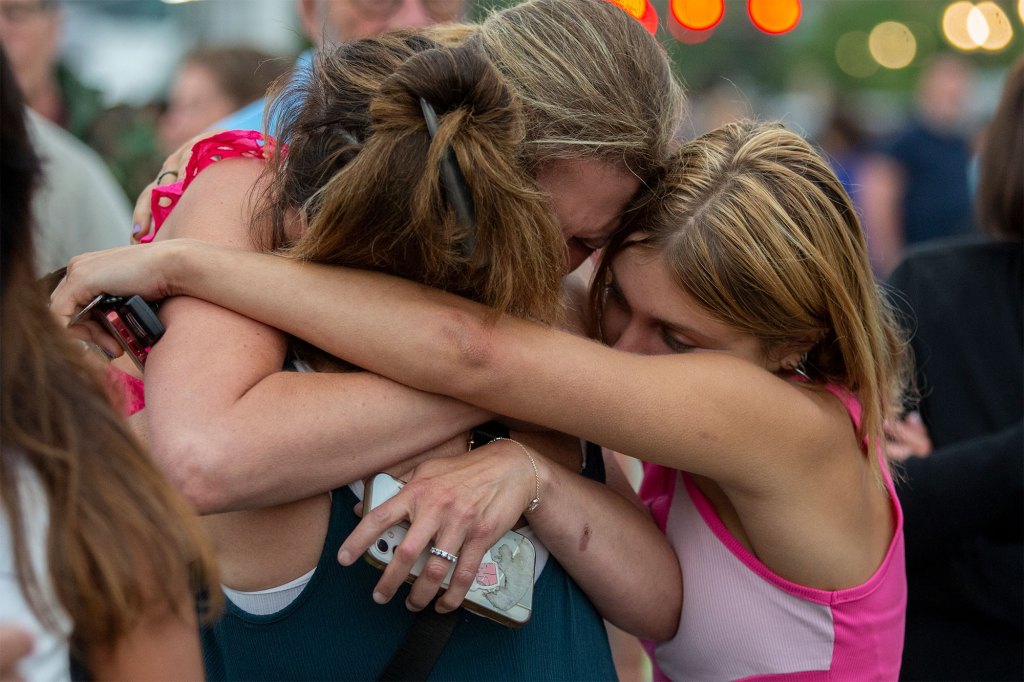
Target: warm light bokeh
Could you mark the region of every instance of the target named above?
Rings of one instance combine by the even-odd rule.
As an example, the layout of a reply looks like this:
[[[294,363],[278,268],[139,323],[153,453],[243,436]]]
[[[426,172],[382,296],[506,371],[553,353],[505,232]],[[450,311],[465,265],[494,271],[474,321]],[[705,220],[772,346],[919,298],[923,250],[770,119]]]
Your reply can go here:
[[[979,43],[982,48],[989,51],[998,51],[1004,49],[1009,44],[1013,37],[1013,30],[1009,18],[1002,8],[994,2],[988,1],[977,3],[976,8],[982,15],[987,24],[988,32],[987,38]]]
[[[868,46],[872,57],[882,66],[889,69],[900,69],[909,65],[915,57],[917,50],[916,40],[913,34],[905,24],[894,21],[887,21],[879,24],[874,27],[868,37]]]
[[[717,25],[724,15],[725,4],[723,0],[670,0],[670,10],[674,19],[683,27],[695,31],[704,31]]]
[[[943,33],[947,41],[954,47],[963,51],[971,51],[979,48],[979,43],[973,39],[968,30],[968,21],[971,14],[975,9],[974,5],[966,0],[961,0],[948,6],[943,15],[942,26]]]
[[[792,30],[799,23],[801,15],[801,7],[800,0],[748,0],[748,13],[752,22],[761,30],[770,34],[779,34]]]
[[[607,0],[625,11],[639,21],[650,33],[654,34],[657,29],[659,21],[657,13],[648,0]]]

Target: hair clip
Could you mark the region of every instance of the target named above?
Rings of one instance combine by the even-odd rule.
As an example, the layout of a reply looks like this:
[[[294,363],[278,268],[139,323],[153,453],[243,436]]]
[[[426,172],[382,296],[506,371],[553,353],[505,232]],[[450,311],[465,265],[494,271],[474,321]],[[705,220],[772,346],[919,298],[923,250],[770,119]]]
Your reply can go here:
[[[461,245],[463,256],[468,259],[472,257],[476,244],[476,227],[474,206],[463,174],[451,146],[447,146],[442,154],[440,163],[442,188],[448,201],[452,206],[460,223],[467,228],[467,236]],[[424,98],[420,96],[419,100],[431,141],[436,136],[439,126],[439,121],[433,106]]]

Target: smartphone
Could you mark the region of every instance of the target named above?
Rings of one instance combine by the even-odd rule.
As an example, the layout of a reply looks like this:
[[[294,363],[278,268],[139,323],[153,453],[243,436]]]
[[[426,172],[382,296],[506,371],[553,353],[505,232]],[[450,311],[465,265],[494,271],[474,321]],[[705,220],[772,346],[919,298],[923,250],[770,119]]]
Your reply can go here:
[[[535,576],[536,550],[531,540],[519,533],[510,530],[484,554],[474,580],[462,605],[473,613],[510,627],[519,627],[528,622],[531,616]],[[391,561],[395,549],[404,538],[409,526],[404,522],[385,530],[364,556],[369,563],[383,569]],[[372,477],[365,486],[364,506],[367,510],[375,508],[398,493],[404,483],[387,474],[379,473]],[[413,566],[406,582],[411,583],[422,572],[430,552],[424,551]],[[447,588],[455,566],[454,562],[441,585],[442,590]]]
[[[69,326],[87,318],[94,320],[103,326],[118,342],[140,370],[144,370],[144,366],[150,349],[164,334],[165,328],[157,316],[155,305],[149,303],[139,296],[123,297],[101,294],[94,299],[71,319]]]

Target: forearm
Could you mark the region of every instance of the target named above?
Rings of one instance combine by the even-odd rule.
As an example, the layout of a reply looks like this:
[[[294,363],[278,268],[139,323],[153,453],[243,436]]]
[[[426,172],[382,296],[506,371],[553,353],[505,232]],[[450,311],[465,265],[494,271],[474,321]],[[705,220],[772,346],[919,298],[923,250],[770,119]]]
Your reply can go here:
[[[432,448],[488,418],[485,412],[450,398],[424,393],[367,373],[327,374],[277,372],[263,379],[233,403],[225,404],[222,410],[194,413],[186,419],[164,419],[165,428],[156,430],[153,452],[162,467],[202,514],[267,507],[323,493],[390,467]]]
[[[527,517],[531,528],[593,602],[603,617],[621,629],[640,637],[658,640],[670,639],[677,629],[682,599],[682,581],[677,558],[667,540],[644,510],[622,492],[571,473],[540,458],[537,463],[541,478],[541,506]]]
[[[671,467],[690,470],[759,493],[778,484],[772,478],[790,470],[771,464],[780,457],[798,457],[817,448],[833,445],[834,431],[817,397],[749,362],[716,352],[654,356],[625,353],[556,329],[510,316],[499,316],[485,306],[445,292],[384,274],[181,244],[177,259],[168,260],[170,286],[283,330],[362,367],[418,389],[448,395],[502,415],[579,436],[609,448]],[[739,452],[765,453],[757,474]],[[767,428],[779,434],[774,451],[765,451],[762,439]],[[686,418],[665,418],[664,405],[672,404],[672,413]]]

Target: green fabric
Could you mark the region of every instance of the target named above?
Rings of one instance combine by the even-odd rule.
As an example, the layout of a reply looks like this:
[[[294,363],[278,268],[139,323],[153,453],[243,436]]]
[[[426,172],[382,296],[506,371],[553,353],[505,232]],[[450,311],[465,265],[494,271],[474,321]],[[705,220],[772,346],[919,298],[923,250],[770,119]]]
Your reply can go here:
[[[404,608],[407,585],[385,606],[376,605],[370,597],[381,572],[362,561],[343,569],[334,558],[337,549],[359,519],[351,511],[357,499],[347,487],[335,491],[327,539],[315,574],[298,599],[278,613],[260,617],[246,614],[230,603],[220,621],[203,633],[204,652],[209,680],[375,680],[392,656],[415,616]],[[436,680],[615,680],[615,672],[603,622],[589,601],[553,558],[549,559],[536,585],[533,619],[520,629],[510,629],[464,611],[430,679]]]

